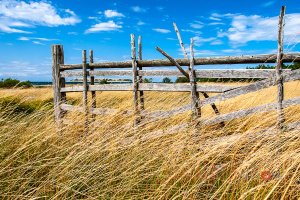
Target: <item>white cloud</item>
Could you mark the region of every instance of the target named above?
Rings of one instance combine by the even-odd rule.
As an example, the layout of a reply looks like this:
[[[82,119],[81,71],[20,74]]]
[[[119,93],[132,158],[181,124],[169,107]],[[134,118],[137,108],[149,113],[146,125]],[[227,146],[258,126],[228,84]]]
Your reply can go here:
[[[190,23],[190,26],[195,29],[200,29],[205,25],[201,22],[199,21],[195,21],[192,23]]]
[[[144,22],[140,20],[137,22],[138,27],[139,26],[145,25],[145,22]]]
[[[23,41],[29,41],[30,39],[26,37],[21,37],[19,38],[18,39],[18,40]]]
[[[215,21],[221,21],[221,19],[217,17],[213,16],[210,16],[209,19]]]
[[[250,41],[277,41],[278,20],[278,16],[272,17],[265,17],[257,15],[246,16],[244,15],[234,15],[232,19],[231,27],[225,33],[223,32],[219,33],[220,36],[227,36],[231,43],[239,45],[240,44],[245,44]],[[295,43],[299,42],[300,30],[300,13],[296,13],[292,14],[287,14],[285,17],[285,27],[284,32],[286,40],[291,40],[290,43]]]
[[[44,45],[46,44],[39,42],[41,41],[33,41],[34,44],[40,45]]]
[[[166,33],[170,33],[171,31],[167,29],[156,28],[151,30],[153,30],[153,31],[166,34]]]
[[[212,45],[219,45],[224,43],[219,39],[215,37],[203,38],[199,36],[196,36],[192,39],[194,39],[195,46],[200,46],[204,44],[205,43],[210,43]]]
[[[224,43],[222,42],[224,41],[217,39],[213,41],[209,44],[212,45],[221,45]]]
[[[264,7],[268,7],[274,4],[276,2],[274,1],[269,1],[261,5]]]
[[[210,25],[212,26],[217,25],[225,25],[225,23],[221,22],[212,22],[207,25]]]
[[[92,27],[85,31],[86,35],[88,33],[103,32],[112,31],[117,31],[121,29],[123,27],[120,25],[115,23],[115,22],[111,20],[107,22],[103,22],[93,25]]]
[[[78,35],[78,33],[76,32],[69,32],[66,34],[71,35]]]
[[[104,13],[107,18],[122,17],[126,17],[121,13],[120,13],[115,10],[105,10]]]
[[[192,33],[196,35],[200,35],[202,32],[197,30],[196,32],[196,30],[186,29],[181,29],[182,32],[188,32]]]
[[[95,17],[89,16],[88,19],[93,20],[99,19],[97,18],[99,17]]]
[[[0,3],[0,31],[8,33],[30,33],[30,32],[19,29],[21,27],[26,28],[33,27],[37,25],[52,27],[63,25],[73,25],[82,21],[77,17],[75,13],[69,9],[64,9],[66,10],[61,11],[62,16],[55,7],[50,4],[52,3],[42,1],[40,2],[29,2],[13,0],[2,0]]]
[[[58,39],[41,38],[37,37],[19,37],[18,40],[23,41],[35,40],[47,42],[48,41],[54,41]]]
[[[134,6],[130,8],[135,12],[139,13],[143,13],[147,12],[147,9],[139,7],[140,6]]]

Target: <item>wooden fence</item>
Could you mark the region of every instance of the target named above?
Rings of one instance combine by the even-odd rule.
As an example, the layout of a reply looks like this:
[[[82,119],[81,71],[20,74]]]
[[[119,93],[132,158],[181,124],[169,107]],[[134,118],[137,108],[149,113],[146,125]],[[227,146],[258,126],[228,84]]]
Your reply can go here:
[[[194,120],[201,119],[201,107],[210,104],[217,116],[214,118],[202,121],[203,124],[211,124],[246,116],[258,112],[277,109],[278,113],[278,127],[282,129],[284,121],[284,116],[283,109],[288,106],[294,105],[300,103],[300,97],[294,99],[284,100],[283,82],[287,82],[300,79],[300,70],[282,70],[283,63],[300,62],[300,53],[283,53],[283,32],[285,7],[282,7],[279,19],[278,42],[278,54],[243,56],[232,56],[201,58],[194,58],[194,42],[191,38],[190,53],[189,58],[185,49],[178,28],[174,22],[174,27],[176,32],[185,57],[184,59],[174,59],[159,47],[155,48],[168,59],[164,60],[142,60],[142,38],[138,37],[138,54],[136,51],[136,45],[135,36],[131,34],[131,52],[132,60],[121,62],[108,62],[94,63],[94,53],[91,49],[88,60],[86,49],[82,53],[82,63],[78,64],[64,64],[64,51],[62,45],[52,45],[53,73],[53,82],[55,113],[55,119],[60,124],[65,112],[68,111],[76,111],[85,113],[85,129],[88,130],[89,114],[94,118],[96,114],[102,115],[113,114],[117,110],[105,108],[96,108],[96,91],[132,91],[133,95],[133,113],[136,117],[134,124],[136,126],[140,123],[141,117],[148,118],[163,118],[192,110]],[[264,105],[249,109],[222,115],[214,103],[218,101],[222,101],[275,85],[278,87],[277,102],[272,104]],[[191,104],[187,105],[168,111],[145,112],[144,99],[144,91],[183,92],[191,92]],[[194,70],[194,66],[201,65],[244,64],[252,64],[255,63],[276,63],[276,69],[272,70],[261,69],[225,70]],[[235,78],[262,79],[245,86],[212,85],[200,84],[196,82],[196,78]],[[190,83],[143,83],[143,76],[186,76],[190,81]],[[107,84],[95,85],[95,76],[132,76],[132,83],[122,84]],[[66,92],[82,92],[83,96],[83,107],[68,105],[66,103]],[[65,78],[74,76],[81,76],[83,81],[82,85],[66,86],[65,82]],[[148,68],[157,67],[175,66],[177,70],[147,70]],[[87,98],[88,92],[92,92],[92,104],[89,109]],[[199,99],[199,93],[203,94],[206,99]],[[220,93],[211,97],[206,93]],[[188,66],[188,70],[184,70],[181,66]],[[120,70],[108,70],[113,68],[117,68]],[[82,71],[73,71],[79,69]]]

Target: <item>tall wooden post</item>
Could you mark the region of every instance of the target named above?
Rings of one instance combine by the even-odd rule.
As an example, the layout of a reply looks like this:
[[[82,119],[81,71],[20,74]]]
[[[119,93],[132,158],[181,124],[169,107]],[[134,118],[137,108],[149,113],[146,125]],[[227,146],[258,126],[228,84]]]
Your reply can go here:
[[[61,125],[61,121],[63,117],[64,113],[60,107],[61,103],[62,103],[67,100],[66,99],[66,93],[64,93],[60,92],[61,88],[66,86],[65,85],[65,78],[62,78],[60,74],[60,65],[65,63],[64,62],[64,53],[63,46],[61,45],[53,45],[52,48],[52,80],[54,95],[54,110],[55,120],[58,124],[59,126]]]
[[[191,87],[191,96],[192,104],[193,120],[198,119],[196,118],[201,117],[201,109],[199,105],[199,94],[197,91],[196,81],[194,67],[194,42],[193,38],[191,38],[190,51],[190,60],[189,75]]]
[[[134,112],[135,117],[134,122],[134,127],[136,127],[139,121],[138,118],[139,111],[138,104],[138,77],[136,57],[136,52],[135,39],[135,35],[133,34],[131,34],[131,48],[132,66],[132,76],[133,94]]]
[[[185,59],[188,59],[188,55],[184,46],[180,32],[175,22],[173,24],[175,32],[176,32],[180,47],[181,47],[183,54]],[[214,111],[216,115],[220,115],[220,113],[217,107],[213,102],[211,105],[211,106]],[[205,92],[201,92],[205,98],[209,98],[209,95]],[[198,91],[197,93],[196,91],[196,96],[200,96]],[[225,125],[223,121],[221,124],[221,126],[224,126]],[[195,81],[196,83],[196,76],[194,72]],[[189,79],[190,79],[189,76],[185,76]],[[200,102],[200,99],[197,100]],[[198,104],[200,104],[199,102]]]
[[[96,91],[93,91],[91,92],[92,96],[92,101],[91,105],[92,109],[96,108]],[[93,50],[90,50],[90,58],[89,56],[90,60],[89,63],[94,63],[94,55]],[[94,76],[90,76],[90,84],[93,85],[95,84],[95,78]],[[94,121],[96,116],[95,114],[92,114],[92,120]],[[94,71],[94,68],[92,67],[90,67],[90,71]]]
[[[83,50],[82,53],[82,62],[83,80],[83,105],[85,117],[84,124],[84,132],[86,136],[88,133],[88,100],[88,91],[87,74],[87,61],[86,50]]]
[[[285,120],[284,118],[283,105],[282,103],[284,99],[284,87],[283,82],[282,67],[283,61],[282,63],[283,53],[283,49],[284,29],[284,20],[285,10],[285,6],[282,6],[279,17],[278,32],[278,48],[277,59],[276,72],[276,76],[278,92],[277,100],[278,104],[277,110],[278,114],[278,119],[277,124],[278,128],[282,129],[283,128],[283,124]]]
[[[142,59],[142,38],[143,37],[139,36],[138,41],[138,60],[141,61]],[[140,109],[143,110],[144,110],[144,91],[139,91],[140,99]],[[139,76],[139,83],[142,83],[143,82],[143,78],[140,74]],[[139,66],[139,70],[142,70],[142,68],[143,67]]]

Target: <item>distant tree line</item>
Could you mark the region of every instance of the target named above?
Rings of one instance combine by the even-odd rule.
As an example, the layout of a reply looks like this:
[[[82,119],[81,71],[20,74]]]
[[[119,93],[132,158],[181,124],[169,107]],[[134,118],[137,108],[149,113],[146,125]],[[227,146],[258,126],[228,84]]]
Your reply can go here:
[[[20,87],[27,88],[32,87],[32,85],[30,81],[21,81],[16,79],[8,78],[6,79],[1,79],[0,82],[0,88],[7,88]]]

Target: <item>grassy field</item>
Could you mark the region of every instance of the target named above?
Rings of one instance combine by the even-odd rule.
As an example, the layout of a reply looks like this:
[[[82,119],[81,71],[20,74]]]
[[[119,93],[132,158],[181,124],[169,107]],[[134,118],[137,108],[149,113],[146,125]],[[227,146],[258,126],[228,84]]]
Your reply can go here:
[[[97,92],[97,106],[118,109],[116,115],[98,116],[90,125],[89,135],[83,135],[83,114],[67,113],[63,130],[58,130],[53,118],[52,88],[30,88],[28,89],[4,89],[0,91],[0,199],[172,199],[300,199],[300,129],[287,129],[283,132],[278,132],[275,127],[277,112],[258,113],[249,117],[226,122],[225,127],[216,126],[204,126],[198,129],[183,125],[191,122],[190,111],[170,118],[149,121],[137,130],[132,128],[133,116],[129,114],[124,116],[124,111],[132,109],[132,94],[128,92]],[[226,101],[216,103],[222,114],[276,101],[276,86],[245,95]],[[168,93],[146,92],[145,99],[145,106],[148,111],[167,110],[190,103],[189,93]],[[285,84],[285,98],[287,99],[300,96],[300,80]],[[286,125],[299,121],[300,116],[300,106],[293,106],[285,109]],[[81,105],[81,94],[73,93],[68,96],[69,104]],[[214,117],[212,109],[207,105],[203,110],[203,119]]]

